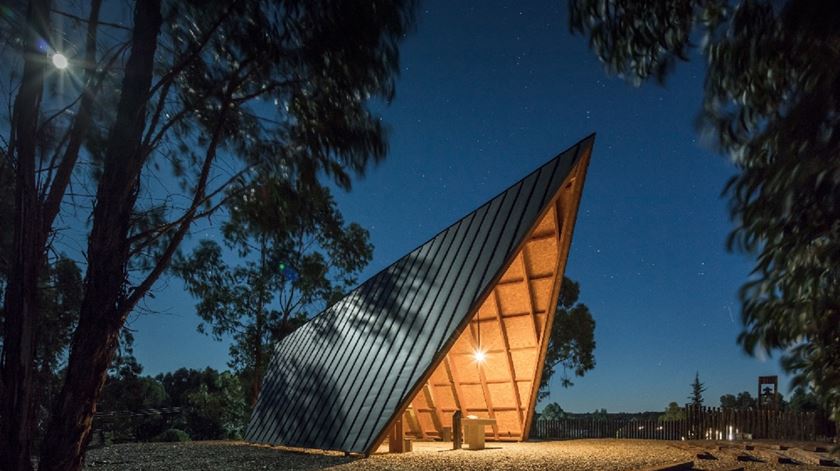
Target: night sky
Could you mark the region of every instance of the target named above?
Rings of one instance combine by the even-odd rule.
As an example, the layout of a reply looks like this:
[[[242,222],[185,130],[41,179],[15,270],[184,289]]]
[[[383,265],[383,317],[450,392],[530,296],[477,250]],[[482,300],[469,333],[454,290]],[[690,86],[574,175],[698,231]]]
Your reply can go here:
[[[596,368],[567,389],[554,384],[549,401],[557,401],[567,411],[583,412],[605,407],[610,412],[664,409],[669,401],[685,402],[696,370],[707,387],[706,405],[717,405],[720,394],[755,390],[757,375],[780,374],[776,359],[752,359],[735,343],[740,326],[737,290],[750,272],[750,259],[725,251],[725,239],[732,226],[721,191],[734,167],[698,140],[693,122],[701,102],[703,67],[699,61],[681,65],[663,88],[652,84],[637,88],[607,74],[582,37],[569,34],[565,2],[528,2],[527,6],[488,1],[470,7],[461,2],[425,1],[419,8],[417,29],[402,46],[402,70],[395,101],[382,112],[391,132],[389,158],[355,183],[352,192],[336,194],[346,220],[358,222],[369,230],[375,249],[373,260],[360,279],[366,279],[564,149],[592,132],[597,132],[566,274],[581,283],[581,301],[589,306],[596,320]],[[162,280],[146,305],[160,313],[133,317],[129,326],[136,331],[135,354],[149,375],[182,367],[226,369],[227,344],[196,332],[195,302],[176,279]],[[195,233],[189,244],[215,233],[212,228]],[[782,390],[788,395],[786,378],[782,378]]]

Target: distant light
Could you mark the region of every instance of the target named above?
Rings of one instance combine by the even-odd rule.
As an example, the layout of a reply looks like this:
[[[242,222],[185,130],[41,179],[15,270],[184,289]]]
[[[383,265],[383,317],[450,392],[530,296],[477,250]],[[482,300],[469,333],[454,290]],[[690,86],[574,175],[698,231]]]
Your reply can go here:
[[[474,357],[475,362],[480,364],[485,362],[486,360],[486,354],[483,350],[477,349],[476,349],[473,355]]]
[[[55,67],[62,70],[67,68],[69,64],[68,60],[62,53],[57,53],[52,56],[52,62]]]

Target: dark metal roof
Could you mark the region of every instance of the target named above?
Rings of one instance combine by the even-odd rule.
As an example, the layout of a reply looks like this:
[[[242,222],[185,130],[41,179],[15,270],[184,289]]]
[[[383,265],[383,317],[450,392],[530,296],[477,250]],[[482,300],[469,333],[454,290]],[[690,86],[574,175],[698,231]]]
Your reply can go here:
[[[397,410],[418,383],[462,323],[474,310],[483,293],[510,260],[545,206],[557,191],[594,137],[590,136],[562,153],[359,286],[340,301],[318,315],[277,344],[246,434],[247,441],[288,446],[368,453]]]

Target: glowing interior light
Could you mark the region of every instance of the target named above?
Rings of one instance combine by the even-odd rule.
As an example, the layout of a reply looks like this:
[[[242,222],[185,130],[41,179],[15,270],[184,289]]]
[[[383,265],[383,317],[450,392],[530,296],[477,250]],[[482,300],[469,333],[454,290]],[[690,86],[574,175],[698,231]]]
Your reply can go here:
[[[67,59],[62,53],[57,53],[52,56],[52,62],[55,67],[59,69],[66,69],[69,64]]]
[[[483,363],[486,359],[486,353],[482,350],[477,349],[474,353],[474,359],[476,363]]]

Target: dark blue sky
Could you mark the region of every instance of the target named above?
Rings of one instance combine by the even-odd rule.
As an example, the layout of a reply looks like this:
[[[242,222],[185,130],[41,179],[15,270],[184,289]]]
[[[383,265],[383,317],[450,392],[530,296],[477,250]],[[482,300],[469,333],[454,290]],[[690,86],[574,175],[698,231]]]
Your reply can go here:
[[[581,300],[590,306],[596,320],[596,368],[566,390],[555,384],[549,401],[558,401],[565,410],[585,411],[603,407],[611,411],[659,410],[672,401],[685,402],[696,370],[707,387],[707,404],[716,405],[720,394],[748,390],[754,394],[757,375],[781,374],[776,361],[748,358],[735,343],[740,327],[737,290],[750,271],[750,259],[726,253],[724,242],[731,225],[720,191],[734,169],[725,159],[699,144],[693,124],[701,100],[703,68],[699,61],[681,66],[664,88],[652,85],[636,88],[608,75],[587,47],[587,39],[569,34],[565,2],[529,2],[525,5],[486,1],[481,3],[426,1],[420,6],[417,31],[402,46],[402,70],[395,101],[383,113],[392,133],[390,157],[355,184],[352,193],[337,195],[344,216],[368,228],[375,247],[374,259],[361,278],[365,279],[592,131],[597,135],[566,274],[582,284]],[[184,366],[225,368],[228,345],[197,333],[193,302],[177,280],[164,280],[147,304],[161,313],[132,318],[131,327],[136,330],[135,353],[150,375]],[[214,234],[211,228],[194,237]]]

